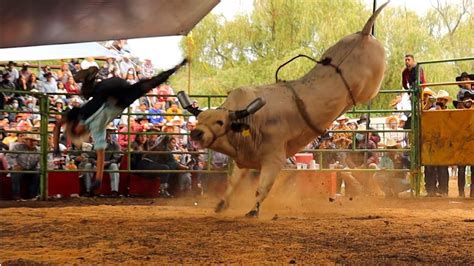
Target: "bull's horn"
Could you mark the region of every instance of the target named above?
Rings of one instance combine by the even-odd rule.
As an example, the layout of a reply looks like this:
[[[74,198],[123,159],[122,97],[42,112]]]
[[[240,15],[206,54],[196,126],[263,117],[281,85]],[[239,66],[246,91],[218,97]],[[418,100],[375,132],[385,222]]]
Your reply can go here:
[[[245,109],[237,111],[231,111],[229,115],[231,120],[235,120],[243,118],[251,114],[253,114],[263,107],[266,103],[265,100],[259,97],[260,98],[257,98],[248,105]]]
[[[177,93],[177,97],[182,107],[187,110],[195,116],[197,117],[202,111],[197,108],[193,107],[191,101],[188,96],[184,91],[180,91]]]
[[[375,20],[378,15],[381,11],[390,1],[390,0],[388,1],[377,9],[368,20],[365,25],[361,33],[364,35],[369,35],[371,32],[371,30],[375,22]]]

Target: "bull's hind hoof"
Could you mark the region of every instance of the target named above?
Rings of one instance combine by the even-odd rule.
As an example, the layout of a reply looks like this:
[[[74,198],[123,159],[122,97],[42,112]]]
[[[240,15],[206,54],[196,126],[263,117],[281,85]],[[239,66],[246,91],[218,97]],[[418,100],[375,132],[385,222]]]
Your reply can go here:
[[[252,210],[246,214],[245,217],[250,218],[257,218],[259,213],[257,210]]]
[[[223,200],[221,200],[217,205],[215,209],[215,212],[218,213],[219,213],[227,209],[229,205]]]

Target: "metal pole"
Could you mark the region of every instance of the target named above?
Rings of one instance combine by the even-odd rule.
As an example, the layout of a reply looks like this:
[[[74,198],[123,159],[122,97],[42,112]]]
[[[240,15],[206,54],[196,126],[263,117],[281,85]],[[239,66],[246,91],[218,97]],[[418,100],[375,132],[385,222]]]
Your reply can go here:
[[[377,1],[375,0],[373,2],[373,14],[375,13],[377,5]],[[375,23],[374,21],[372,28],[372,35],[375,36]]]
[[[417,74],[417,79],[416,84],[414,87],[414,91],[412,95],[412,108],[411,135],[411,141],[412,145],[411,150],[411,171],[412,173],[416,196],[420,196],[421,186],[421,153],[420,155],[421,147],[421,131],[420,133],[421,106],[419,101],[421,97],[420,70],[420,66],[418,63],[415,70]]]
[[[48,166],[48,153],[49,149],[48,140],[48,113],[49,99],[47,95],[41,95],[40,98],[40,110],[41,114],[40,127],[40,153],[41,151],[40,158],[40,194],[42,200],[46,200],[48,196],[48,172],[47,174]]]

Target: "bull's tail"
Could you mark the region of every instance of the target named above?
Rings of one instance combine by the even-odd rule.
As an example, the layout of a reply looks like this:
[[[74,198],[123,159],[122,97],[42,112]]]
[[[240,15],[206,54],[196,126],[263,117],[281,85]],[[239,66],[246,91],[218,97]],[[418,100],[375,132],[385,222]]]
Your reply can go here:
[[[361,33],[361,34],[365,35],[369,35],[373,26],[378,15],[381,11],[390,1],[390,0],[388,1],[377,9],[368,20],[365,25]]]

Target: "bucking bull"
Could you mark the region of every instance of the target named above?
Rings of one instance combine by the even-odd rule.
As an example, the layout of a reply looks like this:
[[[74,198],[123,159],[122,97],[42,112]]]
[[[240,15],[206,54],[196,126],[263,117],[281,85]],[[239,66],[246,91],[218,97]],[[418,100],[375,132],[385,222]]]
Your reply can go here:
[[[212,149],[230,156],[236,164],[228,180],[227,188],[223,197],[214,210],[220,212],[228,208],[230,198],[236,186],[242,178],[248,174],[250,169],[261,170],[255,205],[245,216],[250,217],[257,217],[262,203],[267,196],[277,176],[283,167],[287,158],[292,156],[317,137],[323,134],[335,119],[356,104],[366,102],[377,95],[386,69],[384,48],[370,33],[376,17],[388,2],[376,10],[366,23],[362,31],[345,37],[327,50],[322,56],[322,60],[308,73],[300,79],[255,87],[243,87],[231,91],[223,104],[215,110],[201,111],[191,106],[189,98],[182,91],[178,95],[182,106],[198,117],[197,127],[190,133],[192,140],[196,141],[200,147]]]

